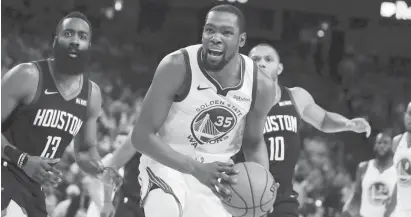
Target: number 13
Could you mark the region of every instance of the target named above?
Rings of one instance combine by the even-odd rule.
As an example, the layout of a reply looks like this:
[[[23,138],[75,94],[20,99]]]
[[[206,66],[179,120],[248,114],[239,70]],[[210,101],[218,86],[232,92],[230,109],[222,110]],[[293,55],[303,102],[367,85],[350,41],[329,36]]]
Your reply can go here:
[[[277,161],[283,161],[284,159],[284,151],[285,153],[284,146],[284,137],[271,137],[269,138],[270,144],[270,159],[268,160],[273,161],[273,160]]]

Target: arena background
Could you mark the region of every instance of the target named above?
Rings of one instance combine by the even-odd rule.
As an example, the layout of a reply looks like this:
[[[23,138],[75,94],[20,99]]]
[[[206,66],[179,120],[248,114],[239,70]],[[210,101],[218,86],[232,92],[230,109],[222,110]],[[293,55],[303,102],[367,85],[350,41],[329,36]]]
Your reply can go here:
[[[97,84],[102,88],[104,96],[103,112],[99,122],[99,148],[102,156],[113,151],[124,138],[123,134],[129,132],[138,112],[141,101],[151,81],[156,66],[164,55],[182,47],[200,42],[202,27],[207,10],[216,4],[231,3],[241,8],[246,15],[248,40],[241,52],[247,54],[250,48],[258,43],[267,42],[273,45],[279,50],[285,69],[280,78],[280,83],[290,86],[300,86],[308,90],[314,97],[318,104],[331,111],[340,113],[348,117],[365,117],[370,121],[374,135],[369,139],[353,133],[324,134],[308,126],[304,126],[304,149],[296,169],[295,190],[300,194],[301,216],[338,216],[344,201],[350,194],[357,164],[372,157],[372,144],[376,132],[387,127],[393,127],[397,133],[403,131],[402,114],[411,97],[411,8],[394,10],[389,7],[381,7],[383,0],[232,0],[228,1],[204,0],[2,0],[2,36],[1,57],[2,75],[18,63],[49,57],[56,24],[69,11],[76,10],[85,13],[93,24],[92,55],[88,70]],[[58,204],[81,194],[86,199],[77,206],[77,212],[73,212],[73,217],[82,217],[87,207],[87,186],[90,182],[73,162],[72,147],[69,147],[58,167],[65,173],[65,181],[56,189],[46,189],[48,210],[52,212]],[[397,1],[385,0],[392,3]]]

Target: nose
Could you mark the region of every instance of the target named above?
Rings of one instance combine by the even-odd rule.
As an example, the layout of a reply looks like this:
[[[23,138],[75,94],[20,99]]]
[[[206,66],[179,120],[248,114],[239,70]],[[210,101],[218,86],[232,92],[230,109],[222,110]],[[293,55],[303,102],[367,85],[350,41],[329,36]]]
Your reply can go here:
[[[79,39],[76,35],[76,37],[73,37],[73,39],[70,43],[70,46],[72,46],[76,48],[79,48]]]
[[[260,63],[257,65],[261,68],[265,69],[266,67],[264,64]]]
[[[217,45],[221,44],[222,42],[219,36],[218,35],[214,35],[212,36],[210,41],[214,44]]]

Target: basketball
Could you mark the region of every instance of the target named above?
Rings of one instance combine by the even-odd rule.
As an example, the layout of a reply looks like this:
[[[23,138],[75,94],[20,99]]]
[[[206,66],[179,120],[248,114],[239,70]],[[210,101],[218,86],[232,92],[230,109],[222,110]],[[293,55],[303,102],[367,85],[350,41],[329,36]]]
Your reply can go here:
[[[222,201],[225,208],[234,217],[259,217],[267,213],[272,208],[276,198],[277,190],[274,179],[270,172],[265,169],[262,165],[251,162],[247,162],[243,163],[239,163],[233,166],[240,172],[234,177],[237,178],[237,183],[232,185],[226,182],[221,184],[230,189],[231,193],[230,197]]]

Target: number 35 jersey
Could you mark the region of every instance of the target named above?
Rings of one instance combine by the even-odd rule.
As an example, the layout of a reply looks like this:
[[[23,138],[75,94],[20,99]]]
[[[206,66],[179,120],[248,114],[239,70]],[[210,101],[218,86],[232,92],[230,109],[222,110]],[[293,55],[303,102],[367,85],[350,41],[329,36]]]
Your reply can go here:
[[[182,52],[184,56],[188,75],[191,79],[189,90],[184,99],[177,100],[172,104],[167,118],[159,133],[163,140],[175,150],[187,155],[203,154],[209,156],[222,155],[224,159],[228,159],[236,153],[240,148],[244,122],[249,111],[254,101],[255,95],[257,69],[252,60],[245,56],[241,55],[241,81],[236,86],[223,89],[216,80],[209,75],[202,64],[202,45],[193,45],[176,52]]]
[[[71,100],[65,100],[60,94],[50,73],[51,64],[50,60],[42,60],[33,63],[37,66],[39,73],[39,81],[35,99],[30,105],[16,108],[14,111],[2,126],[3,134],[11,144],[30,155],[51,158],[60,158],[68,146],[81,128],[86,117],[87,111],[87,104],[91,86],[87,76],[83,76],[83,82],[82,89],[79,95]]]
[[[294,169],[300,154],[301,144],[301,140],[299,132],[301,124],[301,119],[293,98],[289,89],[286,87],[281,86],[281,98],[279,102],[271,108],[267,116],[264,132],[264,136],[269,156],[270,166],[270,171],[278,183],[279,181],[281,190],[292,190],[292,181],[294,174]]]

